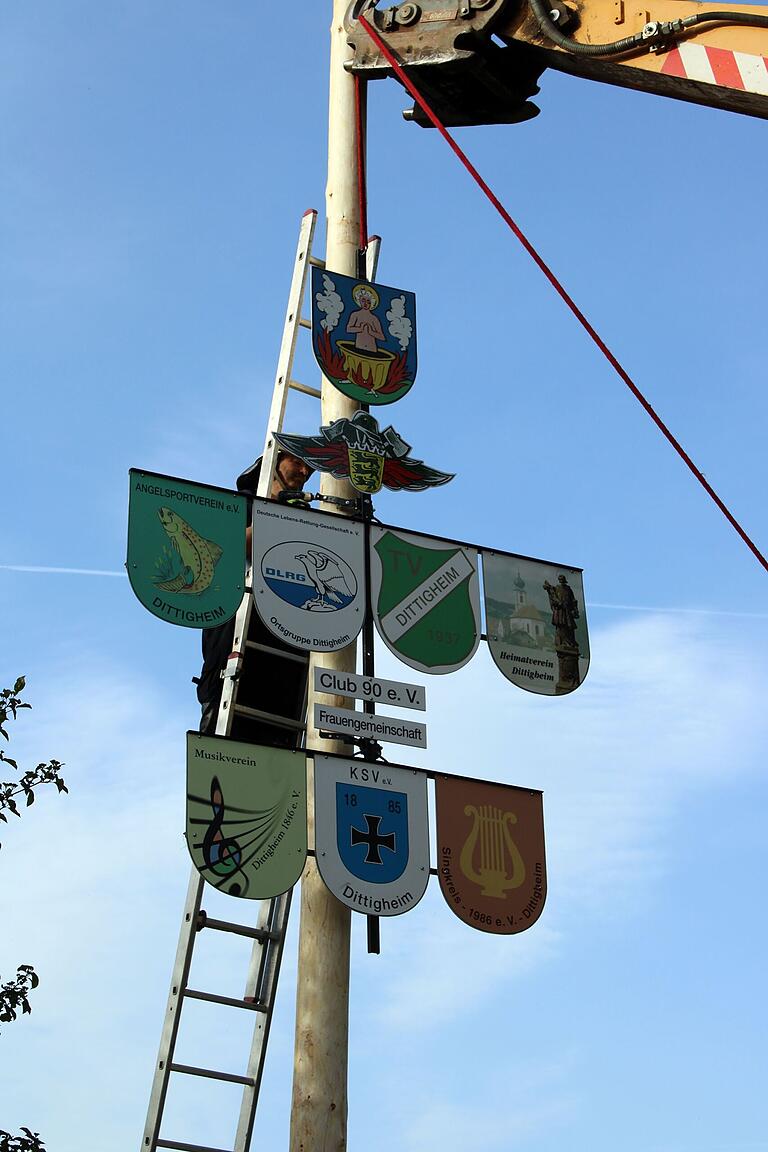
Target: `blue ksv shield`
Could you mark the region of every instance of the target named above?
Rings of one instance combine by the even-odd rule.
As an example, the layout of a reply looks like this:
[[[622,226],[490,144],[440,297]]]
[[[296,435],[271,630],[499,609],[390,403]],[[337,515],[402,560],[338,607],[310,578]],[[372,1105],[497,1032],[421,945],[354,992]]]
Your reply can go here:
[[[336,782],[337,841],[339,853],[343,863],[353,875],[362,880],[377,884],[393,882],[401,876],[408,862],[408,794],[348,783]]]
[[[387,916],[405,913],[422,898],[429,879],[429,840],[426,774],[415,769],[318,754],[314,754],[317,865],[324,883],[340,901],[356,911]]]

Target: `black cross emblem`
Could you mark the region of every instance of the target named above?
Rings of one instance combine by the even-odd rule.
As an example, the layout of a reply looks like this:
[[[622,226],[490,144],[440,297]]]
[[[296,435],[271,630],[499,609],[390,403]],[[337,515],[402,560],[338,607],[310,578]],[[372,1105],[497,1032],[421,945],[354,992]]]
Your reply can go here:
[[[367,845],[367,853],[364,862],[380,865],[384,862],[380,858],[379,847],[385,847],[395,852],[396,837],[395,832],[379,837],[378,828],[382,818],[376,815],[363,814],[368,827],[367,833],[353,827],[351,829],[351,846],[363,843]]]

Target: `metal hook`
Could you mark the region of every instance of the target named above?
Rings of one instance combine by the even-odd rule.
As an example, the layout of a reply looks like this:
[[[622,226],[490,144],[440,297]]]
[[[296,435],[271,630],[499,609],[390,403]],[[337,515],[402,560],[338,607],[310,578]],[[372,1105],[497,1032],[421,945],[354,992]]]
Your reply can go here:
[[[360,15],[376,8],[378,0],[351,0],[351,2],[345,16],[344,25],[347,29],[352,22],[357,21]]]

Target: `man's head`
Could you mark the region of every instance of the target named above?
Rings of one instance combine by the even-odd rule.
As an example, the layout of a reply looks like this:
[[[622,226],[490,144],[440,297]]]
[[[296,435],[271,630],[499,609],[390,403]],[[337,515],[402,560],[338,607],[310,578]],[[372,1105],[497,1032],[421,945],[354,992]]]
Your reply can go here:
[[[314,470],[301,459],[285,451],[281,451],[278,456],[270,496],[275,499],[281,491],[300,491]]]
[[[300,491],[313,470],[301,460],[286,451],[280,451],[277,457],[276,468],[269,494],[270,498],[274,499],[283,491]],[[237,478],[237,490],[256,495],[261,469],[262,457],[259,458]]]

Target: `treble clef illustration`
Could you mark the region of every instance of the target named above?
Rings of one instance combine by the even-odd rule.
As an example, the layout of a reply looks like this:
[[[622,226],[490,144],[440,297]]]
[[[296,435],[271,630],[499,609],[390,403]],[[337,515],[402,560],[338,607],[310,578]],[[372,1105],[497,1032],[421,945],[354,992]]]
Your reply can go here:
[[[223,792],[218,777],[214,776],[211,782],[210,800],[213,813],[213,817],[206,831],[202,846],[203,857],[206,865],[216,876],[227,877],[240,870],[242,852],[236,839],[224,836],[221,830],[225,812]]]
[[[507,890],[518,888],[525,880],[526,870],[522,857],[511,835],[510,826],[518,822],[515,814],[489,805],[482,805],[478,808],[468,804],[464,810],[465,815],[474,817],[474,823],[460,854],[460,867],[465,876],[474,883],[482,886],[482,895],[503,899]],[[473,861],[478,840],[480,840],[479,867],[475,869]],[[508,855],[512,874],[508,876],[505,855]]]

